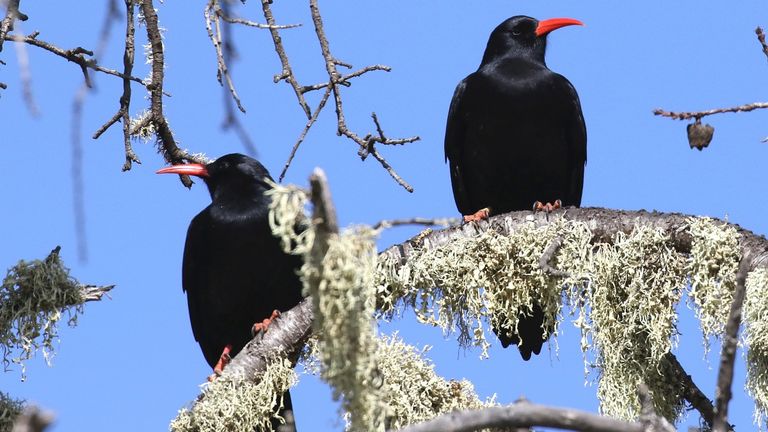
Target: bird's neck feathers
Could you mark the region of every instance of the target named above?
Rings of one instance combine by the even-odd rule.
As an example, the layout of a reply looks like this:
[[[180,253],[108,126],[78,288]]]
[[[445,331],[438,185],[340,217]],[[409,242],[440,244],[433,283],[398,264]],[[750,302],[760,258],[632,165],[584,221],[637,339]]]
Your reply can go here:
[[[253,182],[234,185],[230,184],[225,187],[217,186],[219,187],[209,187],[209,191],[211,195],[213,207],[236,213],[259,213],[263,210],[268,209],[270,198],[265,195],[266,189],[263,184]]]
[[[514,40],[506,39],[491,39],[488,43],[481,63],[481,67],[508,60],[525,60],[546,67],[545,59],[546,47],[546,37],[538,37],[530,44],[523,45]]]

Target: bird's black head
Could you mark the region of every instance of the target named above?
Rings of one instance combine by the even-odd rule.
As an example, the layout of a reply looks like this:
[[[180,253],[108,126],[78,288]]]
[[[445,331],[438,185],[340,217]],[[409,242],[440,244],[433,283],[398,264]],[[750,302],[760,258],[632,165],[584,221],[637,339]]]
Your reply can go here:
[[[520,57],[544,64],[545,56],[547,35],[552,31],[567,25],[583,25],[580,21],[568,18],[557,18],[540,21],[530,17],[521,15],[509,18],[496,27],[491,34],[487,46],[482,62],[486,64],[503,57]]]
[[[192,164],[176,165],[158,170],[157,173],[171,173],[193,175],[201,178],[205,181],[214,202],[219,202],[228,200],[241,201],[246,201],[250,198],[261,198],[264,192],[272,188],[266,180],[273,181],[266,168],[258,161],[250,157],[235,152],[221,157],[206,165]]]

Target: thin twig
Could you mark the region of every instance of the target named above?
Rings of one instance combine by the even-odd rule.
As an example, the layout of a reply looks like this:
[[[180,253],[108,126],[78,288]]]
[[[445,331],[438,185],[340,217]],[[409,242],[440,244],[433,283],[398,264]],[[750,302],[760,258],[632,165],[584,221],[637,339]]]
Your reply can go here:
[[[81,85],[74,98],[72,107],[71,168],[75,231],[77,242],[77,248],[78,258],[81,263],[87,261],[88,253],[88,247],[86,235],[86,217],[84,197],[84,184],[82,172],[83,160],[83,149],[81,141],[82,117],[82,109],[87,95],[93,88],[86,82]],[[101,58],[106,50],[109,41],[112,25],[112,21],[120,18],[116,0],[109,0],[99,35],[99,41],[94,55],[96,59]]]
[[[15,44],[16,53],[20,72],[20,79],[22,83],[22,92],[24,100],[30,114],[34,117],[39,115],[40,111],[35,100],[32,88],[32,76],[28,53],[25,44]]]
[[[47,42],[37,39],[35,34],[29,36],[13,35],[6,35],[5,40],[29,44],[46,50],[77,64],[82,67],[122,78],[127,78],[144,86],[148,85],[142,79],[132,76],[127,76],[115,70],[106,68],[99,65],[92,59],[87,59],[82,55],[91,52],[80,47],[70,50],[64,50]]]
[[[362,138],[348,128],[343,111],[343,104],[339,87],[340,76],[336,66],[341,65],[349,66],[334,57],[330,50],[329,43],[324,31],[323,23],[317,0],[310,0],[310,10],[316,33],[324,60],[329,78],[328,84],[333,92],[337,118],[337,128],[338,134],[348,137],[358,144],[364,150],[360,158],[364,158],[369,154],[373,155],[389,173],[395,181],[408,191],[413,193],[413,188],[395,172],[393,168],[386,161],[381,154],[373,147],[375,142],[386,143],[391,140],[374,137],[369,134]],[[421,138],[416,136],[399,140],[398,144],[403,144],[416,141]]]
[[[331,91],[329,87],[325,92],[313,114],[306,124],[304,128],[292,149],[287,160],[284,165],[279,177],[279,182],[282,182],[289,167],[297,152],[299,147],[306,137],[306,136],[310,129],[316,121],[319,115],[329,98]]]
[[[227,64],[222,46],[222,32],[220,22],[220,13],[221,9],[217,0],[210,0],[204,11],[207,33],[215,49],[217,57],[217,79],[219,84],[223,86],[225,80],[231,95],[240,111],[244,113],[246,112],[236,91]],[[215,26],[215,33],[213,29]]]
[[[457,218],[428,218],[414,217],[414,218],[387,220],[382,220],[373,225],[373,230],[386,229],[397,226],[413,225],[434,226],[442,226],[447,227],[461,223],[461,220]]]
[[[370,65],[349,74],[340,77],[337,83],[341,85],[347,86],[351,85],[349,82],[350,79],[358,77],[368,72],[375,71],[384,71],[389,72],[391,71],[391,67],[384,65]],[[305,93],[325,88],[330,85],[329,81],[324,83],[316,84],[301,87],[301,92]]]
[[[92,285],[84,285],[80,287],[81,295],[85,302],[92,301],[99,301],[105,295],[115,287],[115,285],[100,286]]]
[[[762,50],[766,57],[768,58],[768,44],[766,44],[766,41],[765,36],[763,30],[760,26],[758,26],[755,31],[756,34],[759,42],[761,44]]]
[[[271,10],[271,0],[262,0],[262,10],[269,27],[270,32],[276,52],[281,62],[282,70],[280,74],[274,77],[274,82],[277,83],[283,80],[289,84],[293,89],[299,103],[308,119],[312,117],[311,111],[304,97],[301,87],[298,83],[294,75],[280,37],[278,29],[276,27],[275,20]]]
[[[231,92],[222,86],[223,101],[225,110],[225,116],[222,128],[225,130],[232,128],[245,148],[248,154],[255,156],[257,152],[253,141],[243,125],[233,107],[234,100],[230,97]],[[231,28],[229,25],[224,25],[219,34],[223,53],[223,61],[227,64],[231,64],[232,60],[236,59],[236,55]],[[229,1],[225,0],[221,5],[221,16],[227,16],[229,13]]]
[[[761,109],[768,108],[768,103],[762,102],[753,103],[727,108],[721,108],[695,112],[672,112],[661,109],[657,109],[653,111],[654,115],[666,117],[678,120],[700,119],[706,116],[723,113],[738,112],[748,112],[757,109]]]
[[[727,432],[730,427],[728,423],[728,405],[732,396],[732,386],[735,356],[738,342],[738,332],[741,322],[742,308],[746,293],[745,282],[751,266],[751,260],[746,257],[750,254],[743,254],[736,277],[736,284],[728,320],[726,325],[722,343],[722,350],[715,394],[715,417],[713,423],[713,432]]]
[[[259,23],[241,18],[235,17],[230,16],[226,10],[224,10],[217,5],[216,9],[216,13],[220,18],[229,23],[234,24],[239,24],[251,27],[262,29],[273,29],[277,30],[282,29],[289,29],[294,28],[301,27],[301,24],[275,25],[265,24]],[[213,0],[217,3],[218,3],[218,0]]]

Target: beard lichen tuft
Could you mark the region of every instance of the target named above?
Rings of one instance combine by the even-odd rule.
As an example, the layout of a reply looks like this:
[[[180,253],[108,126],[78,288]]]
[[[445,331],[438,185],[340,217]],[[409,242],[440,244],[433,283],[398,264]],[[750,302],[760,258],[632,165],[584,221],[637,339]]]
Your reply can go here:
[[[378,305],[383,314],[393,314],[400,303],[413,307],[420,321],[440,327],[447,332],[458,331],[458,341],[463,346],[475,346],[481,348],[481,357],[487,357],[490,345],[486,338],[486,318],[495,329],[517,329],[520,315],[530,313],[534,301],[541,306],[545,314],[543,338],[557,333],[561,303],[562,288],[565,284],[574,283],[582,276],[580,271],[572,273],[567,277],[553,277],[546,275],[539,265],[539,259],[552,241],[559,237],[564,242],[549,264],[556,267],[580,260],[584,250],[588,250],[590,232],[584,223],[568,221],[561,218],[543,227],[536,227],[531,223],[508,235],[489,229],[472,238],[458,238],[447,244],[434,248],[422,248],[413,252],[406,263],[401,264],[386,257],[379,262],[377,274]]]
[[[23,411],[25,405],[24,401],[15,399],[0,390],[0,432],[9,432],[13,430],[14,423],[19,414]]]
[[[599,374],[598,393],[602,412],[610,416],[628,420],[636,419],[641,410],[636,388],[641,383],[648,385],[657,413],[673,422],[682,412],[683,404],[675,384],[666,379],[664,357],[672,349],[676,331],[675,325],[677,318],[675,307],[680,300],[685,278],[685,259],[674,250],[668,236],[662,231],[637,225],[631,234],[618,233],[611,244],[598,244],[589,262],[591,280],[586,291],[586,302],[590,309],[589,324],[594,362]]]
[[[69,275],[69,269],[64,266],[59,256],[59,246],[44,260],[22,261],[9,269],[0,287],[0,342],[3,352],[3,363],[6,369],[13,363],[21,365],[22,379],[26,378],[24,362],[32,357],[37,350],[42,350],[45,359],[49,364],[54,352],[54,341],[58,339],[58,323],[64,311],[68,313],[70,327],[75,326],[78,314],[82,313],[82,304],[85,300],[82,295],[81,285]]]
[[[313,328],[316,335],[321,369],[321,377],[332,386],[334,400],[342,399],[342,409],[350,414],[351,431],[371,431],[380,429],[383,421],[380,387],[377,383],[379,373],[375,355],[376,341],[373,318],[375,309],[373,274],[377,260],[375,241],[376,233],[367,227],[344,231],[341,235],[333,234],[328,238],[328,249],[319,266],[303,265],[301,272],[305,287],[305,294],[311,296],[315,313]]]
[[[203,391],[204,398],[198,401],[192,410],[182,409],[170,425],[170,432],[211,432],[227,430],[232,431],[271,431],[271,418],[280,418],[278,414],[283,405],[283,394],[295,384],[297,378],[289,359],[280,359],[270,362],[263,374],[256,380],[231,380],[224,376],[206,385]]]
[[[696,315],[699,320],[704,337],[705,350],[708,351],[711,338],[722,334],[727,320],[735,286],[735,278],[740,258],[739,235],[734,227],[722,224],[716,224],[711,218],[689,218],[689,231],[693,238],[687,271],[690,276],[690,285],[689,298],[694,301]]]
[[[374,357],[376,342],[374,325],[375,295],[373,280],[377,259],[375,240],[377,232],[367,227],[347,230],[340,234],[329,234],[328,249],[318,262],[311,256],[315,233],[305,214],[308,197],[305,191],[293,186],[287,187],[273,184],[273,189],[268,193],[271,197],[269,220],[273,234],[279,238],[285,252],[304,256],[305,263],[299,272],[304,285],[304,294],[311,297],[314,311],[313,332],[316,338],[321,377],[332,386],[334,400],[342,400],[342,409],[349,413],[352,430],[359,431],[377,430],[383,423],[381,396],[377,382],[378,372]]]
[[[458,410],[477,409],[498,405],[492,397],[484,402],[479,399],[471,382],[464,380],[447,380],[435,373],[433,363],[425,357],[428,348],[419,350],[403,341],[395,335],[382,337],[378,342],[376,355],[386,410],[385,430],[397,430],[409,425],[432,419],[439,415]]]
[[[762,428],[768,420],[768,270],[764,268],[753,271],[749,274],[746,281],[746,296],[743,311],[745,330],[743,337],[746,348],[747,378],[746,388],[751,397],[755,400],[754,421]]]

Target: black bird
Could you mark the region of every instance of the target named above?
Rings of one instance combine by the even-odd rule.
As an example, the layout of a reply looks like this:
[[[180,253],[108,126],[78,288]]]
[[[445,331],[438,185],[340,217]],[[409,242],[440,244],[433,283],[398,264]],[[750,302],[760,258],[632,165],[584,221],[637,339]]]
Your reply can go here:
[[[204,179],[213,202],[195,216],[188,229],[183,259],[182,284],[187,296],[190,319],[194,337],[199,343],[207,363],[219,374],[230,358],[236,355],[253,337],[252,331],[264,330],[280,311],[287,311],[302,300],[302,284],[296,272],[302,264],[300,257],[284,253],[277,238],[272,235],[268,221],[268,207],[271,199],[264,193],[272,188],[266,180],[272,180],[266,168],[256,160],[240,154],[228,154],[206,165],[197,164],[175,165],[156,172],[193,175]],[[290,394],[285,393],[285,410],[291,410]]]
[[[455,203],[467,222],[511,211],[535,208],[549,211],[560,206],[580,206],[586,154],[586,131],[578,95],[570,81],[547,68],[545,61],[547,34],[561,27],[583,23],[569,18],[558,18],[541,21],[525,16],[516,16],[503,21],[491,34],[479,68],[458,84],[449,109],[445,139],[445,156],[449,164]],[[538,304],[528,313],[522,313],[517,333],[512,329],[494,329],[504,347],[518,343],[522,357],[528,361],[532,352],[538,354],[544,341],[542,337],[543,312]]]

